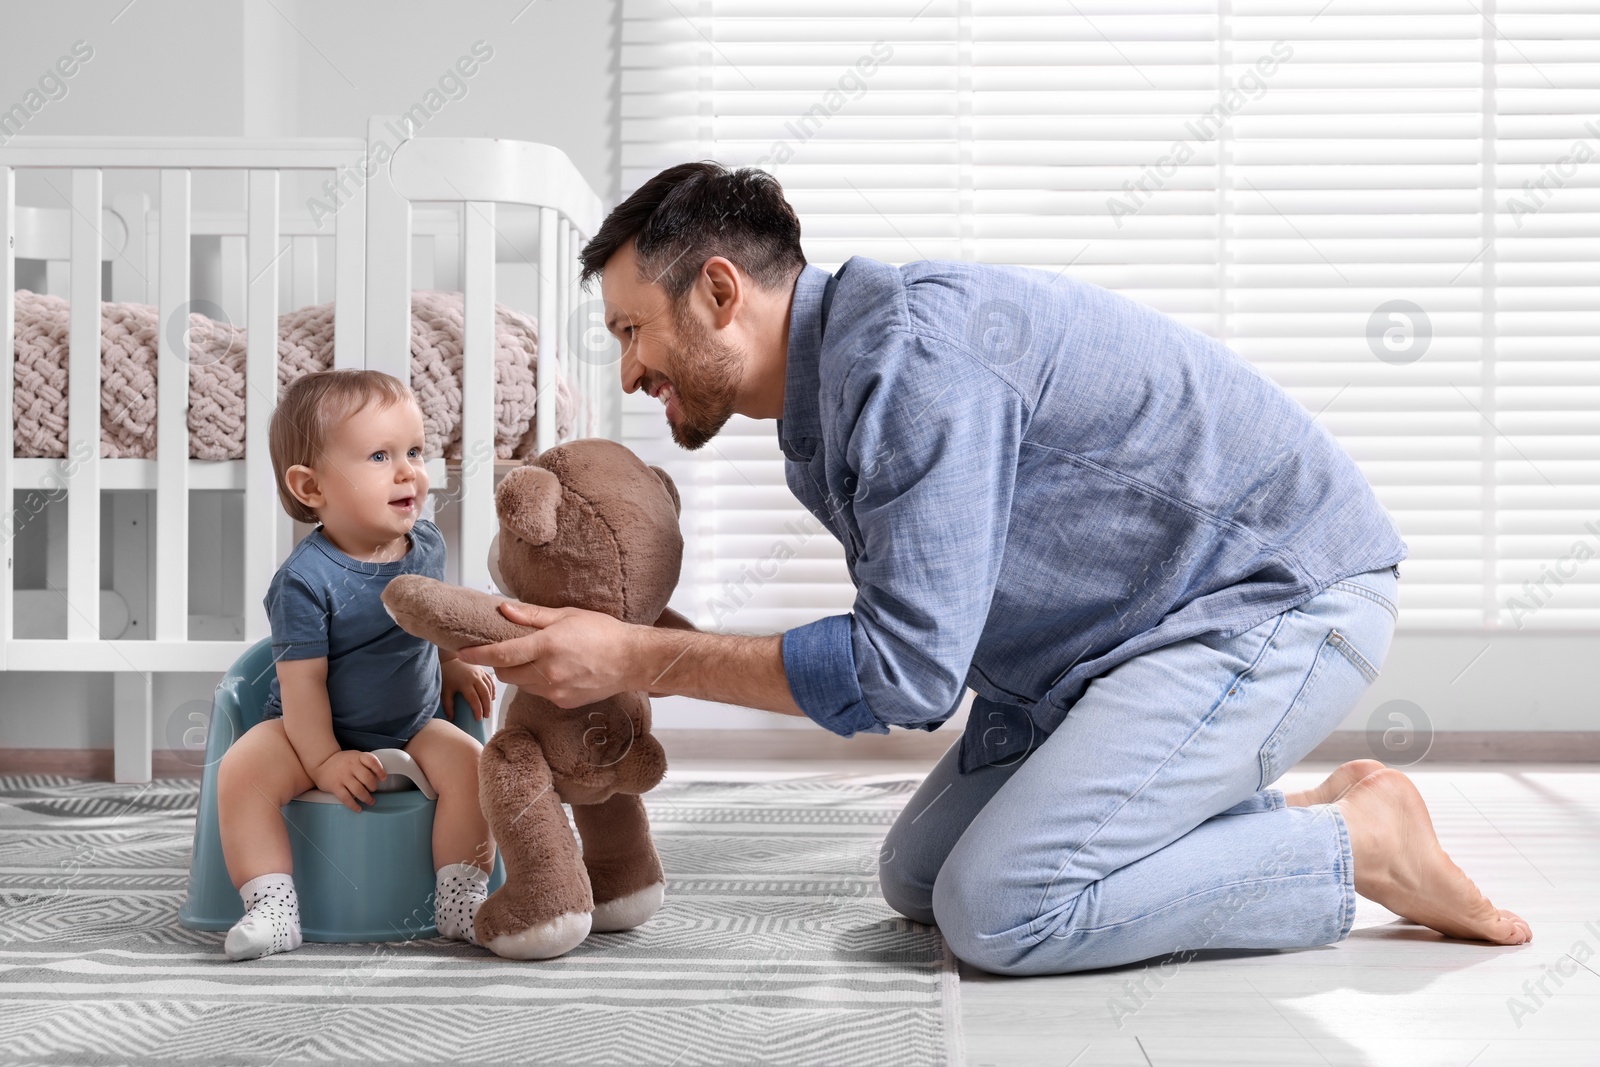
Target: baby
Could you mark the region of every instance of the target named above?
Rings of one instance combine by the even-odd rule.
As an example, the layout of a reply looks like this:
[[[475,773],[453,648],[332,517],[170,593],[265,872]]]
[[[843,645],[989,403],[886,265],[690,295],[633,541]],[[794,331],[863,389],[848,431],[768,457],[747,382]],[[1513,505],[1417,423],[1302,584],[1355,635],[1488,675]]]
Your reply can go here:
[[[232,744],[218,768],[218,816],[226,865],[247,911],[226,935],[225,952],[236,961],[294,949],[302,943],[288,832],[280,808],[295,796],[316,786],[358,813],[386,774],[372,749],[401,747],[416,761],[438,794],[432,833],[436,922],[440,935],[474,942],[472,918],[485,897],[495,848],[477,798],[480,744],[463,730],[435,715],[441,701],[453,717],[455,693],[462,693],[480,720],[490,713],[495,687],[490,673],[403,631],[388,615],[379,597],[392,577],[413,572],[444,579],[445,545],[436,524],[419,518],[429,485],[423,458],[424,428],[421,410],[407,386],[388,374],[366,370],[335,370],[304,375],[289,386],[270,420],[270,451],[281,501],[291,517],[319,526],[298,543],[274,576],[264,600],[271,626],[275,673],[263,719]]]

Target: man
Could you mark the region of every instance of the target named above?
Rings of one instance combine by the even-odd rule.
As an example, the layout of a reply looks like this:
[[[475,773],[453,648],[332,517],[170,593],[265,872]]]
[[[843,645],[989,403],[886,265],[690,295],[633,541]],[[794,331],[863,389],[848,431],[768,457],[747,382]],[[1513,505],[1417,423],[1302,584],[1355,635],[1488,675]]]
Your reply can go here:
[[[622,386],[660,398],[675,441],[692,450],[710,441],[733,413],[776,420],[790,489],[842,543],[858,594],[852,611],[766,638],[637,627],[579,609],[504,608],[540,633],[461,654],[568,708],[627,689],[693,696],[810,718],[841,735],[938,726],[975,690],[968,726],[923,784],[888,836],[879,863],[884,898],[911,919],[938,924],[959,958],[1000,974],[1062,973],[1197,949],[1313,947],[1348,935],[1358,893],[1448,935],[1506,944],[1530,940],[1528,923],[1491,905],[1439,847],[1421,797],[1405,775],[1369,759],[1345,765],[1314,791],[1288,795],[1268,787],[1337,726],[1376,676],[1391,644],[1402,539],[1349,456],[1288,396],[1224,345],[1130,300],[1062,275],[961,263],[916,262],[900,268],[854,257],[833,277],[804,262],[797,218],[770,175],[694,162],[661,172],[615,209],[583,252],[585,282],[600,273],[609,327],[623,345]]]

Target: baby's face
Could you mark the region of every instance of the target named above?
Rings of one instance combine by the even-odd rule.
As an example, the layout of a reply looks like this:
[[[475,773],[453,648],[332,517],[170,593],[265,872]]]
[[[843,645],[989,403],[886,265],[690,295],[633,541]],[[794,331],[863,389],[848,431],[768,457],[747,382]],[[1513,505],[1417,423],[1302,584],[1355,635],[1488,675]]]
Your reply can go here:
[[[326,500],[318,519],[335,530],[377,543],[407,534],[420,514],[430,484],[423,459],[424,429],[422,413],[414,401],[386,406],[367,405],[336,427],[328,444],[324,474],[320,481]]]

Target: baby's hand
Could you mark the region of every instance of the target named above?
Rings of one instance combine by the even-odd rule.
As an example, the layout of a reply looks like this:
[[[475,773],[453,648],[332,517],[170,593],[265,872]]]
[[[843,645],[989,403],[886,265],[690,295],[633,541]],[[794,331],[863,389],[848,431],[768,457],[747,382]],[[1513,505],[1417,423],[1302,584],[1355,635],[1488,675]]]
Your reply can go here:
[[[370,804],[375,802],[371,791],[377,782],[386,778],[386,772],[377,756],[372,753],[352,750],[341,750],[330,757],[311,772],[311,777],[318,788],[334,796],[353,811],[362,812],[361,803]]]
[[[495,691],[494,673],[485,668],[466,663],[459,659],[453,658],[442,662],[442,700],[448,716],[453,720],[454,714],[453,695],[458,692],[464,696],[479,720],[490,717]]]

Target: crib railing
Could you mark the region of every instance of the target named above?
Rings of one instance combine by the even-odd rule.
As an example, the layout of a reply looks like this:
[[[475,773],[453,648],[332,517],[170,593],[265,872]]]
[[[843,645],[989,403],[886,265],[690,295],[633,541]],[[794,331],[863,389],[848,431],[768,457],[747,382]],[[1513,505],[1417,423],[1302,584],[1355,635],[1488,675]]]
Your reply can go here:
[[[277,396],[277,321],[283,261],[280,176],[295,170],[344,176],[334,227],[335,365],[376,367],[409,381],[412,204],[439,201],[461,206],[464,309],[463,398],[459,565],[463,585],[488,586],[486,553],[494,532],[495,276],[498,204],[538,208],[537,446],[556,445],[557,366],[560,362],[581,403],[574,436],[617,436],[621,413],[603,361],[582,358],[573,311],[578,303],[576,256],[582,241],[599,223],[603,205],[564,155],[549,146],[499,140],[415,139],[403,142],[362,182],[352,174],[396,125],[372,119],[368,138],[269,141],[236,139],[13,138],[0,152],[0,346],[14,354],[18,170],[70,170],[70,354],[66,456],[56,461],[14,457],[14,370],[0,375],[0,497],[7,519],[0,531],[6,576],[0,583],[0,670],[113,672],[116,774],[118,781],[148,781],[152,764],[153,672],[222,671],[269,629],[260,598],[292,543],[294,527],[278,501],[267,443],[267,427]],[[245,459],[240,463],[189,459],[187,351],[167,324],[182,318],[191,302],[192,174],[203,169],[247,172],[245,322],[247,330]],[[120,169],[159,170],[159,219],[153,263],[159,334],[157,453],[152,461],[100,457],[103,172]],[[190,490],[200,488],[243,489],[243,634],[228,640],[191,639],[189,614]],[[147,609],[153,616],[136,639],[107,639],[101,619],[101,491],[115,488],[153,491],[155,528]],[[29,520],[15,505],[17,489],[63,493],[67,503],[65,588],[66,632],[63,638],[17,637],[14,554],[17,523]],[[444,484],[445,464],[431,463],[435,486]]]

